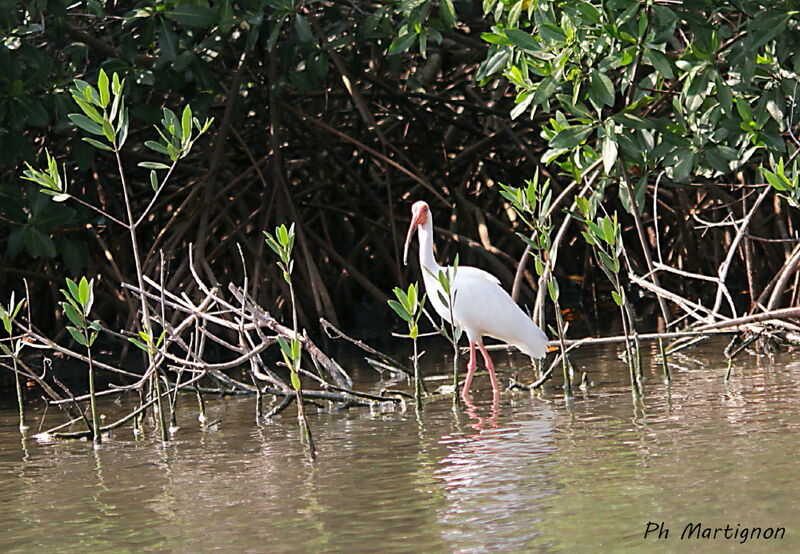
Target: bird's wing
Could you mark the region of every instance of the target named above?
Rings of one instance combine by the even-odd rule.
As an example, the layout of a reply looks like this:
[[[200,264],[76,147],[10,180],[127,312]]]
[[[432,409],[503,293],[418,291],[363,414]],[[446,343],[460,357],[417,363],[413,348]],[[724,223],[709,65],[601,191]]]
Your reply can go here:
[[[470,266],[459,266],[457,270],[456,276],[470,279],[475,278],[480,278],[501,286],[500,280],[490,273],[478,268]]]

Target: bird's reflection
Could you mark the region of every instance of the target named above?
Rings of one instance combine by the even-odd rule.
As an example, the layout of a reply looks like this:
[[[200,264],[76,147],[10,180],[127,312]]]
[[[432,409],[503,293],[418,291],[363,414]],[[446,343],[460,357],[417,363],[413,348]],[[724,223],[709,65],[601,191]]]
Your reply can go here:
[[[546,405],[537,404],[529,414],[514,414],[515,406],[504,402],[501,409],[500,394],[493,394],[490,400],[476,400],[469,396],[463,399],[462,413],[468,420],[463,431],[442,436],[440,443],[450,451],[441,461],[434,475],[441,483],[447,501],[439,513],[442,537],[455,551],[484,551],[501,543],[512,550],[524,550],[526,544],[535,535],[542,501],[552,490],[544,461],[553,451],[551,436],[554,414]]]
[[[500,397],[499,391],[495,390],[493,393],[492,402],[488,416],[486,416],[484,410],[478,408],[472,400],[471,396],[467,395],[461,397],[464,403],[466,415],[473,421],[467,425],[479,433],[491,429],[496,429],[498,426],[497,420],[498,420]],[[472,438],[476,438],[479,435],[472,435]]]

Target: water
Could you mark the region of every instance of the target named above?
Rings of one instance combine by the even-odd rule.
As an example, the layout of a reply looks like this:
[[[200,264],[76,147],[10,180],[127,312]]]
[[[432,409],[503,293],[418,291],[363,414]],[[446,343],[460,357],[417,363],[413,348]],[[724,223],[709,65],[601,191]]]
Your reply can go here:
[[[714,342],[676,358],[671,391],[659,382],[657,368],[651,368],[643,406],[633,407],[625,368],[609,348],[585,350],[574,360],[596,382],[586,397],[577,396],[569,407],[554,387],[542,394],[506,393],[494,404],[486,376],[475,379],[474,403],[454,415],[447,399],[429,403],[418,418],[413,410],[321,412],[310,417],[319,450],[319,462],[310,464],[298,443],[294,408],[261,429],[253,424],[253,398],[209,400],[209,418],[222,420],[212,431],[199,430],[191,396],[186,396],[177,438],[164,447],[151,437],[135,440],[128,427],[96,451],[84,442],[21,441],[13,405],[0,410],[0,551],[223,551],[256,552],[361,551],[368,552],[601,551],[800,552],[800,511],[798,507],[800,366],[789,353],[774,357],[742,355],[727,388],[723,381],[725,365],[719,358],[724,343]],[[688,522],[713,527],[785,527],[782,540],[727,540],[679,539]],[[648,522],[665,523],[669,539],[643,538]],[[521,365],[521,358],[497,354],[502,377]],[[101,406],[110,417],[124,409],[110,402]],[[365,376],[361,388],[384,386]],[[441,357],[441,367],[425,367],[429,372],[444,371],[448,362]],[[42,414],[30,408],[31,422]]]

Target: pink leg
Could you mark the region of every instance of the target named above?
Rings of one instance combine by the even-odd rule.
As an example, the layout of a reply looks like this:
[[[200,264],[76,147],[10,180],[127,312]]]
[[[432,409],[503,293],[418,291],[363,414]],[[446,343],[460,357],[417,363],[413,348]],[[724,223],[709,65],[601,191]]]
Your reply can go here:
[[[462,391],[462,396],[466,397],[468,395],[471,385],[472,380],[477,366],[475,343],[470,343],[470,355],[467,367],[467,374]]]
[[[487,370],[488,370],[494,393],[499,393],[499,388],[495,372],[493,363],[488,353],[483,344],[482,340],[478,341],[478,346],[483,356]]]

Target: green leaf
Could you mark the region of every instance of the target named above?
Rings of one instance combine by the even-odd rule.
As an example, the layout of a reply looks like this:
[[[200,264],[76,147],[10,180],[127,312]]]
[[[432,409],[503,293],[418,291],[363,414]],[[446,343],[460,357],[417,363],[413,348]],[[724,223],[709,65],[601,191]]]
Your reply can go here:
[[[278,337],[278,342],[282,352],[285,357],[289,360],[291,360],[291,348],[287,340],[283,337]]]
[[[291,382],[293,387],[295,391],[297,391],[301,390],[301,382],[299,377],[297,373],[293,371],[291,371]]]
[[[169,155],[168,149],[160,143],[153,141],[145,141],[144,145],[152,150],[165,155]]]
[[[532,103],[535,105],[539,105],[550,99],[550,98],[558,87],[558,83],[553,76],[548,76],[541,81],[533,95]]]
[[[100,97],[100,103],[101,107],[105,108],[107,106],[110,99],[109,88],[109,80],[107,75],[105,71],[101,68],[99,72],[98,79],[98,89]]]
[[[558,302],[559,296],[559,289],[557,281],[555,278],[549,280],[547,284],[548,290],[549,295],[551,299],[551,301],[555,303]]]
[[[93,280],[88,282],[88,291],[87,298],[84,309],[84,312],[87,316],[91,310],[94,301],[94,297]]]
[[[99,124],[102,123],[103,119],[102,115],[98,112],[96,108],[90,104],[80,96],[78,92],[73,89],[73,99],[78,105],[84,113],[87,116],[94,122]]]
[[[27,225],[23,227],[22,236],[23,242],[28,253],[34,258],[38,258],[43,255],[49,258],[53,257],[57,254],[55,244],[51,238],[36,227],[31,225]]]
[[[456,16],[455,11],[452,0],[440,0],[439,4],[439,8],[440,18],[447,28],[451,28],[455,25],[456,21]]]
[[[75,341],[79,344],[83,346],[87,346],[88,344],[86,338],[76,328],[71,326],[67,326],[67,330]]]
[[[2,321],[4,328],[8,335],[12,335],[12,322],[7,312],[0,307],[0,319]]]
[[[615,258],[613,259],[604,252],[599,250],[598,249],[597,253],[603,264],[609,271],[615,274],[619,272],[619,261]]]
[[[559,27],[550,23],[546,23],[539,26],[539,32],[540,36],[546,40],[556,42],[563,42],[566,40],[566,36],[563,30]]]
[[[314,34],[308,21],[301,13],[295,13],[295,29],[297,36],[301,43],[312,43],[315,39]]]
[[[231,0],[223,0],[219,10],[220,16],[220,29],[225,35],[229,32],[233,24],[233,9],[231,4]]]
[[[591,77],[590,85],[591,89],[592,97],[598,106],[603,105],[612,106],[614,105],[615,93],[613,84],[610,78],[600,71],[593,71]]]
[[[187,104],[184,109],[182,113],[181,124],[182,134],[184,141],[188,141],[191,137],[192,127],[192,112],[191,108],[189,104]]]
[[[519,29],[513,28],[505,30],[506,36],[511,43],[519,48],[533,52],[537,52],[542,50],[542,45],[529,33]]]
[[[609,137],[605,137],[603,141],[602,150],[602,154],[604,169],[607,174],[612,170],[617,159],[618,151],[617,143]]]
[[[71,279],[67,278],[66,281],[70,296],[77,301],[79,300],[79,289],[77,283]]]
[[[585,1],[579,0],[574,4],[577,9],[581,14],[582,18],[593,24],[599,24],[601,20],[601,12],[593,5]]]
[[[210,7],[204,6],[184,4],[165,12],[166,17],[175,21],[185,26],[195,28],[204,28],[212,26],[218,22],[218,15],[216,11]]]
[[[776,37],[786,29],[787,23],[792,16],[797,17],[797,11],[790,11],[784,8],[778,9],[762,9],[748,25],[748,40],[745,46],[747,52],[757,52],[759,48]],[[767,3],[765,7],[770,6]]]
[[[102,124],[102,133],[109,142],[112,143],[115,141],[116,135],[112,126],[111,123],[106,120],[104,120]]]
[[[577,125],[575,126],[569,127],[559,132],[550,140],[549,145],[551,148],[558,149],[572,149],[578,145],[589,136],[593,129],[590,125]]]
[[[15,305],[14,300],[14,294],[12,291],[11,301],[9,307],[12,311],[10,316],[12,320],[16,318],[18,314],[25,302],[25,299],[22,300]]]
[[[440,284],[445,295],[450,295],[451,283],[449,277],[444,270],[440,270],[437,277]]]
[[[667,167],[668,174],[674,179],[679,181],[687,178],[690,174],[694,166],[695,156],[694,152],[689,149],[680,148],[675,151],[674,156],[676,163],[671,167]]]
[[[736,97],[734,100],[737,110],[740,116],[744,122],[753,122],[753,113],[750,105],[744,98],[740,97]]]
[[[116,126],[118,147],[122,147],[127,139],[129,126],[128,111],[127,107],[122,106],[120,110],[120,114]]]
[[[270,33],[267,43],[267,51],[271,52],[274,48],[280,35],[281,30],[285,19],[281,19],[275,24],[274,24]]]
[[[158,178],[157,174],[155,170],[151,170],[150,175],[150,183],[153,190],[156,191],[158,190]]]
[[[100,124],[96,123],[86,116],[79,114],[69,114],[68,117],[73,123],[86,132],[97,135],[104,135],[103,128]]]
[[[115,150],[110,146],[100,142],[94,139],[87,137],[83,137],[82,140],[88,143],[94,147],[102,150],[109,151],[113,152]]]
[[[89,298],[90,290],[90,286],[85,276],[81,278],[81,279],[78,285],[78,292],[79,294],[78,299],[80,303],[84,308],[84,313],[88,312],[85,308],[86,308]]]
[[[491,44],[503,46],[510,46],[511,44],[510,40],[506,36],[494,33],[482,33],[481,38],[485,41]]]
[[[147,352],[148,350],[147,346],[143,343],[135,338],[129,336],[128,340],[136,346],[143,351]]]
[[[519,103],[511,110],[510,115],[511,119],[514,120],[516,119],[523,113],[528,109],[534,98],[533,94],[527,92],[518,97]]]
[[[167,169],[167,170],[171,167],[166,164],[158,162],[139,162],[137,165],[142,168],[154,170],[163,170]]]
[[[614,301],[620,308],[624,305],[624,301],[623,296],[622,296],[616,291],[612,291],[611,293]]]
[[[771,186],[777,190],[782,192],[787,190],[786,186],[778,176],[778,175],[762,167],[761,170],[765,177],[767,181]]]
[[[174,62],[177,57],[177,37],[164,18],[160,18],[159,25],[159,30],[158,34],[159,38],[159,45],[163,56],[168,60]]]
[[[615,241],[616,231],[615,227],[612,220],[609,216],[605,216],[602,221],[603,237],[606,242],[610,245],[613,245]]]
[[[599,225],[590,221],[586,221],[587,224],[590,230],[590,233],[597,239],[604,241],[605,239],[605,233],[603,228]],[[601,219],[597,221],[603,222]]]
[[[273,251],[274,253],[280,257],[282,252],[280,246],[275,240],[273,236],[264,230],[265,240],[268,245]]]
[[[653,67],[666,79],[674,79],[674,74],[671,62],[664,54],[656,50],[648,49],[647,54]]]
[[[402,304],[396,300],[389,300],[388,302],[390,307],[398,314],[401,318],[410,323],[412,322],[411,314],[404,308]]]
[[[96,108],[87,102],[81,97],[73,90],[72,98],[78,106],[90,119],[96,123],[103,123],[103,116],[98,112]]]
[[[85,326],[85,322],[83,317],[81,315],[70,303],[66,302],[62,302],[61,304],[64,312],[68,319],[77,327],[81,328]]]
[[[171,135],[179,139],[182,139],[182,131],[180,122],[176,114],[168,108],[163,108],[163,115],[162,124],[165,130]]]
[[[120,81],[118,74],[115,72],[112,76],[112,91],[114,95],[120,95],[122,88],[124,84],[124,80]]]
[[[511,51],[505,48],[496,52],[487,59],[482,65],[476,77],[480,80],[490,76],[502,70],[506,65],[511,55]]]
[[[410,284],[408,290],[408,295],[409,311],[412,315],[416,313],[418,307],[417,302],[417,290],[415,284]]]
[[[387,51],[387,55],[399,54],[403,52],[409,48],[415,41],[417,37],[416,33],[410,32],[398,37],[392,41]]]

